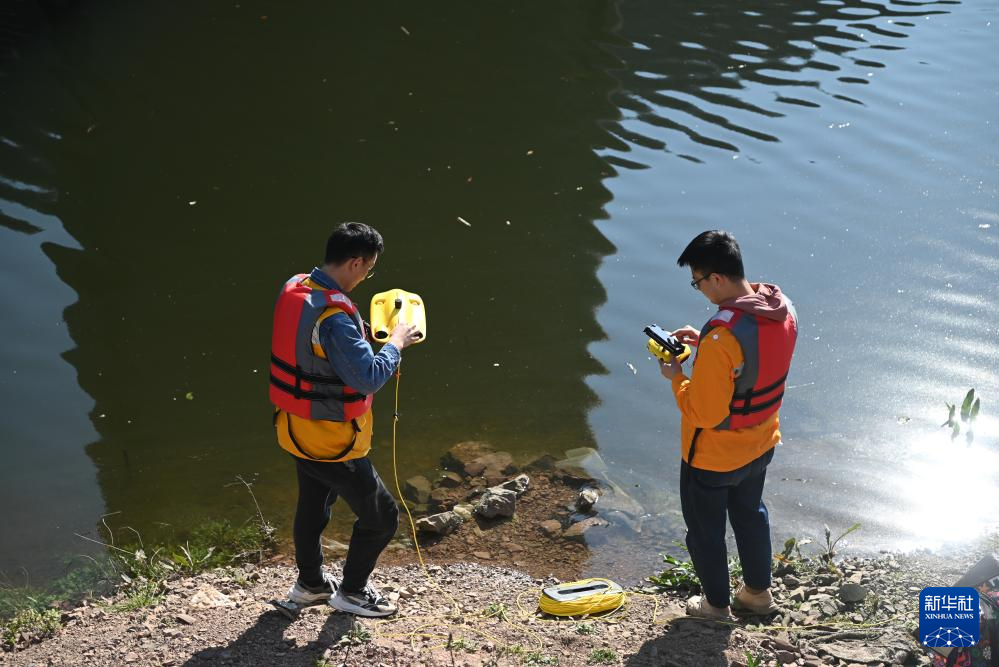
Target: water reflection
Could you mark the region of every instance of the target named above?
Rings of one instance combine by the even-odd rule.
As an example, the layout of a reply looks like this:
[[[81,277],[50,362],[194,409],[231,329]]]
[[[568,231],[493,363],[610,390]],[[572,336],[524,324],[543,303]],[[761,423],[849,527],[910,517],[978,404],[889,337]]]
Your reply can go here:
[[[59,248],[77,254],[81,248],[76,239],[67,232],[57,214],[59,178],[50,156],[59,150],[59,138],[40,129],[44,117],[28,118],[11,105],[0,108],[0,125],[7,133],[0,142],[0,260],[4,268],[0,299],[4,313],[0,321],[0,402],[4,406],[0,431],[4,461],[0,469],[0,498],[4,532],[0,554],[0,582],[18,584],[58,572],[64,559],[73,554],[93,552],[93,547],[76,538],[74,532],[88,532],[103,508],[93,465],[84,453],[84,445],[97,437],[88,415],[95,402],[78,384],[76,370],[61,356],[75,345],[62,319],[63,310],[77,299],[77,293],[58,279],[48,254]],[[31,564],[31,574],[23,575],[19,569]]]
[[[149,539],[178,532],[208,516],[245,519],[253,510],[241,486],[229,486],[237,473],[250,478],[267,517],[283,525],[292,513],[293,469],[273,441],[265,390],[272,303],[282,280],[317,263],[332,223],[359,218],[380,228],[388,244],[376,277],[354,296],[364,309],[373,292],[397,286],[418,291],[428,305],[432,338],[405,356],[398,461],[402,476],[431,472],[446,449],[460,440],[483,439],[518,456],[592,444],[585,415],[596,399],[582,378],[602,370],[585,346],[602,335],[591,314],[604,297],[594,269],[611,247],[592,225],[609,197],[600,181],[610,172],[591,147],[607,143],[597,120],[613,115],[607,69],[616,62],[597,45],[612,39],[613,3],[568,1],[487,7],[453,2],[447,8],[302,5],[281,8],[243,3],[222,8],[193,3],[156,9],[127,3],[102,3],[63,22],[54,49],[25,52],[17,74],[27,80],[51,57],[68,73],[80,103],[66,104],[55,166],[60,197],[52,208],[84,249],[47,248],[62,281],[80,295],[64,316],[77,347],[66,355],[95,404],[91,413],[100,437],[84,430],[106,507]],[[389,477],[391,394],[376,399],[375,464]],[[25,119],[62,96],[41,85],[21,95]],[[16,168],[2,174],[9,182],[34,183]],[[26,275],[52,277],[47,263],[29,266]],[[19,202],[42,195],[20,187]],[[38,483],[31,469],[14,471]]]
[[[935,2],[890,2],[834,1],[814,2],[686,3],[639,0],[622,4],[622,33],[631,46],[611,49],[627,64],[619,76],[622,86],[613,99],[622,111],[621,120],[609,126],[618,139],[608,160],[628,169],[650,166],[615,153],[629,153],[629,145],[667,152],[698,163],[706,159],[702,147],[737,153],[746,151],[747,141],[780,142],[781,119],[790,107],[820,108],[829,98],[864,105],[863,86],[875,80],[883,65],[878,52],[903,48],[901,43],[915,27],[911,20],[946,13],[950,0]]]
[[[890,514],[889,521],[907,528],[912,533],[911,546],[940,545],[949,542],[961,542],[973,535],[978,535],[982,526],[999,526],[995,511],[999,504],[999,488],[995,483],[995,471],[999,469],[999,420],[993,417],[977,420],[974,425],[975,442],[967,444],[964,435],[952,441],[949,435],[940,430],[935,435],[912,439],[904,445],[912,452],[905,464],[903,481],[894,488],[898,498],[897,510]]]

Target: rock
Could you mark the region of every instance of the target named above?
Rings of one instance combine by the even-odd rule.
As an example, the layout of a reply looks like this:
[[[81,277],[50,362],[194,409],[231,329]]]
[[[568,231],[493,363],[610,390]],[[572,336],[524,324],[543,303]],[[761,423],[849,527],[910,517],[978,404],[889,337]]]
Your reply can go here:
[[[439,487],[432,490],[430,494],[430,499],[436,504],[440,506],[446,505],[449,501],[453,500],[453,492],[449,489],[443,487]]]
[[[843,602],[852,603],[861,602],[866,598],[868,591],[866,588],[858,583],[853,583],[847,582],[841,587],[839,593],[839,597]]]
[[[775,653],[778,661],[781,665],[796,664],[797,659],[797,655],[789,651],[783,650],[777,650]]]
[[[614,525],[622,525],[626,526],[635,533],[641,533],[644,520],[643,518],[634,519],[626,513],[616,510],[612,510],[604,514],[605,518]]]
[[[514,491],[518,497],[522,496],[524,492],[528,489],[530,481],[528,475],[524,474],[521,474],[516,477],[500,484],[500,487],[505,489]]]
[[[789,593],[789,599],[794,602],[803,602],[808,599],[809,595],[807,589],[804,587],[798,587]]]
[[[349,545],[332,539],[323,539],[322,544],[324,549],[330,552],[331,555],[342,555],[346,554],[349,548]],[[259,575],[257,577],[259,580]]]
[[[561,523],[555,520],[547,520],[539,523],[539,528],[546,536],[554,538],[561,534]]]
[[[474,508],[471,504],[463,503],[459,503],[450,510],[460,517],[464,521],[471,520],[473,514]]]
[[[600,493],[597,488],[588,486],[581,489],[575,502],[575,508],[581,512],[587,512],[599,501]]]
[[[410,478],[405,481],[403,489],[403,497],[419,505],[424,505],[428,503],[431,495],[431,485],[428,479],[421,475],[417,475]]]
[[[454,446],[441,458],[442,466],[447,469],[459,472],[463,472],[466,464],[477,458],[489,453],[495,452],[495,448],[485,442],[477,441],[465,441]]]
[[[441,474],[436,483],[438,487],[453,488],[461,486],[463,480],[459,474],[451,471],[443,471]]]
[[[790,589],[799,587],[802,582],[796,576],[792,574],[788,574],[783,577],[782,582],[785,586]]]
[[[645,514],[644,508],[620,487],[616,484],[610,482],[610,489],[601,494],[600,503],[602,511],[609,511],[613,510],[627,513],[635,517],[641,516]]]
[[[577,481],[587,481],[593,479],[593,474],[607,472],[608,468],[596,450],[591,448],[577,448],[566,452],[566,458],[556,462],[554,466],[566,479]]]
[[[485,518],[494,518],[498,516],[507,517],[512,517],[515,511],[517,495],[516,492],[502,488],[494,487],[486,490],[475,508],[476,513]]]
[[[828,655],[843,662],[865,664],[891,661],[892,656],[888,655],[883,646],[841,642],[832,642],[818,646],[818,650],[822,654]]]
[[[524,470],[547,471],[552,469],[557,459],[551,454],[546,452],[529,458],[520,468]]]
[[[453,511],[449,511],[432,515],[418,519],[415,523],[417,529],[422,533],[438,535],[445,535],[449,534],[455,530],[462,524],[464,520],[460,515]]]
[[[492,555],[487,551],[473,551],[472,554],[475,558],[482,560],[492,560]]]
[[[188,625],[192,625],[197,621],[194,617],[187,614],[179,614],[174,617],[179,622]]]
[[[585,533],[594,527],[608,525],[608,522],[598,517],[591,517],[575,523],[564,531],[563,536],[568,539],[578,540],[582,540]]]
[[[836,616],[840,611],[836,601],[830,598],[828,599],[819,600],[815,605],[814,609],[819,612],[821,617],[826,618]]]
[[[496,478],[500,481],[507,475],[517,472],[517,468],[513,463],[512,456],[506,452],[496,452],[485,454],[466,463],[464,467],[465,474],[472,477],[481,476],[490,484],[497,483]]]
[[[204,609],[226,607],[231,608],[237,606],[228,596],[209,585],[204,584],[193,594],[189,600],[190,606]]]

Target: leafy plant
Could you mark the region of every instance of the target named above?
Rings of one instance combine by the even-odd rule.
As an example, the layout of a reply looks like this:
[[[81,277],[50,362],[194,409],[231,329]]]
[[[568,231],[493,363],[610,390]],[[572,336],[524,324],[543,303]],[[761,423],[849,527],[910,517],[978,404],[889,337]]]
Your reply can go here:
[[[617,662],[618,658],[616,652],[608,648],[599,648],[593,650],[588,657],[587,662],[591,664],[611,664]]]
[[[574,629],[577,634],[584,635],[590,635],[597,634],[598,631],[595,625],[591,623],[577,623]]]
[[[463,650],[472,653],[476,652],[478,648],[474,643],[463,637],[460,637],[454,640],[453,635],[449,634],[449,638],[447,648],[449,651],[458,650]]]
[[[762,667],[763,663],[761,659],[754,656],[751,652],[747,651],[746,654],[746,667]]]
[[[811,543],[811,538],[805,538],[799,539],[794,537],[790,537],[784,543],[782,553],[775,555],[775,559],[788,563],[794,560],[804,560],[800,547],[807,544]]]
[[[836,567],[833,561],[836,554],[835,548],[840,541],[846,536],[860,528],[862,524],[856,523],[832,540],[832,534],[828,525],[824,523],[825,551],[820,554],[820,558],[829,572],[839,575],[839,571]]]
[[[340,644],[351,644],[358,645],[367,643],[372,640],[372,633],[359,621],[355,621],[351,629],[342,636],[339,641]]]
[[[41,611],[29,608],[20,611],[7,621],[0,623],[0,644],[8,648],[14,648],[22,635],[30,635],[38,639],[54,635],[61,627],[61,615],[58,610],[52,609]]]
[[[523,665],[559,665],[558,657],[546,655],[538,651],[527,652],[523,657],[522,662]]]
[[[482,611],[482,615],[488,618],[496,618],[502,621],[508,620],[508,611],[505,605],[499,601],[491,603]]]
[[[948,409],[948,418],[940,427],[951,427],[951,440],[953,441],[959,436],[962,429],[962,423],[966,424],[966,430],[965,435],[967,444],[971,444],[974,439],[974,433],[973,429],[974,423],[980,412],[981,403],[980,398],[976,397],[974,387],[967,393],[961,405],[960,412],[960,423],[955,418],[957,411],[957,406],[954,404],[945,403]]]

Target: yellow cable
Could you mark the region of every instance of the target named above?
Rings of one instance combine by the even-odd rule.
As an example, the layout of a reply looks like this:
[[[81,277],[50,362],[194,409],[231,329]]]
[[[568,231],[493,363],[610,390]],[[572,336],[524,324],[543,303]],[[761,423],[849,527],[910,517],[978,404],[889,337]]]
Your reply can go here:
[[[560,601],[548,596],[543,592],[539,599],[539,607],[543,612],[557,616],[578,616],[618,610],[626,603],[627,593],[613,582],[604,578],[591,578],[568,583],[562,585],[576,587],[594,583],[604,583],[610,586],[607,590],[580,597],[569,601]]]
[[[416,552],[421,568],[433,587],[446,595],[451,602],[455,613],[460,612],[460,605],[454,597],[439,585],[429,571],[423,559],[419,545],[414,521],[407,503],[403,497],[399,483],[397,464],[397,425],[399,418],[399,389],[401,381],[401,359],[396,371],[395,402],[392,427],[392,460],[394,481],[398,497],[406,511]]]

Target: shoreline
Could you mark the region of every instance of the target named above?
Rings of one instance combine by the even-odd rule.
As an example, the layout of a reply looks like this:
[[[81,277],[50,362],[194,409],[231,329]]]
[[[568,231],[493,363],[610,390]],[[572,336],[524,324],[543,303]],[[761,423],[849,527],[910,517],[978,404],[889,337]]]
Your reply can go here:
[[[62,628],[24,627],[0,653],[0,665],[116,665],[287,664],[326,667],[333,665],[534,665],[538,664],[705,665],[930,665],[930,660],[913,638],[919,589],[932,585],[952,585],[980,555],[999,547],[999,541],[984,542],[973,552],[942,555],[925,551],[867,556],[807,555],[791,542],[775,560],[773,592],[782,612],[768,619],[740,619],[730,624],[686,618],[683,603],[697,589],[689,563],[678,557],[669,573],[660,559],[644,573],[651,581],[602,573],[630,590],[626,607],[603,618],[556,620],[535,609],[542,586],[580,578],[590,563],[587,543],[625,535],[646,554],[662,554],[665,538],[620,487],[586,473],[600,463],[595,449],[570,450],[562,460],[544,454],[520,465],[482,442],[464,442],[450,449],[436,478],[410,477],[403,485],[403,496],[414,509],[426,571],[419,566],[411,539],[396,540],[382,555],[372,580],[401,605],[401,613],[389,620],[356,619],[323,605],[307,608],[292,619],[268,603],[285,597],[296,575],[288,555],[256,551],[253,561],[221,567],[186,575],[172,569],[125,576],[114,594],[44,612]],[[329,543],[326,550],[328,567],[337,574],[344,545]],[[621,572],[643,569],[622,553]],[[403,511],[399,525],[408,533],[410,525]]]

